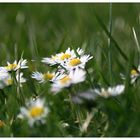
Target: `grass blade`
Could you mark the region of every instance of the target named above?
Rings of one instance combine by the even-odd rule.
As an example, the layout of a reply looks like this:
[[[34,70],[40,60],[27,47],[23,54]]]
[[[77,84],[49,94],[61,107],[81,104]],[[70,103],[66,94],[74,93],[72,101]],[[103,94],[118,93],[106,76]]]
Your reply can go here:
[[[112,36],[108,30],[105,25],[95,11],[94,12],[95,16],[97,20],[105,32],[107,36],[111,39],[112,43],[114,43],[115,46],[121,55],[124,59],[124,60],[128,61],[128,57],[126,55],[121,49],[117,43]]]
[[[108,55],[109,69],[109,75],[110,83],[112,83],[112,70],[111,57],[111,46],[112,42],[110,41],[112,41],[110,37],[109,36],[108,43]],[[111,37],[112,34],[112,3],[110,3],[109,8],[109,31]]]

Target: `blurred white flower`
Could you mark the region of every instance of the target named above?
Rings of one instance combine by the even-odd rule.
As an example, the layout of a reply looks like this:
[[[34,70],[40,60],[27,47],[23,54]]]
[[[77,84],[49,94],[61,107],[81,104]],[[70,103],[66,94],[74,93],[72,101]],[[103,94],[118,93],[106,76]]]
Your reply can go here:
[[[57,55],[52,55],[51,58],[47,57],[43,58],[42,61],[43,63],[48,64],[51,66],[57,64],[57,61],[55,61],[59,58],[58,57]]]
[[[18,61],[20,62],[17,62],[15,59],[14,63],[11,63],[7,62],[7,66],[5,66],[5,69],[8,71],[15,71],[19,69],[24,69],[29,67],[25,64],[27,64],[27,60],[22,58]]]
[[[140,67],[139,65],[138,69],[132,69],[130,72],[130,79],[131,77],[130,81],[131,79],[130,83],[133,84],[134,84],[140,75]],[[127,79],[126,78],[125,75],[121,73],[120,75],[123,80]]]
[[[56,93],[60,91],[62,89],[66,87],[72,86],[70,85],[72,84],[76,84],[84,81],[86,76],[86,72],[84,70],[80,69],[77,69],[75,70],[69,72],[71,73],[67,74],[61,74],[56,76],[53,81],[52,87],[51,91],[52,89],[52,92],[56,92]]]
[[[31,99],[28,101],[27,102],[25,107],[21,107],[20,110],[20,114],[17,116],[20,116],[20,118],[24,118],[28,120],[28,124],[32,127],[36,121],[37,122],[45,123],[46,119],[46,117],[49,111],[47,106],[45,106],[45,100],[37,98],[36,100]]]
[[[105,97],[103,98],[108,98],[110,96],[116,96],[122,94],[124,92],[125,86],[123,85],[117,85],[117,86],[106,88],[108,89],[103,88],[99,89],[95,89],[94,92],[95,93],[99,95],[100,96]]]
[[[7,86],[11,85],[13,82],[13,81],[10,74],[9,74],[5,68],[1,67],[0,68],[0,89],[2,89]]]
[[[130,73],[131,77],[131,84],[135,83],[135,82],[140,75],[140,72],[138,70],[132,69]]]
[[[31,77],[35,79],[40,83],[41,83],[45,82],[49,80],[49,81],[53,81],[51,80],[53,79],[55,75],[54,71],[53,73],[51,73],[48,71],[47,73],[35,72],[34,71]]]

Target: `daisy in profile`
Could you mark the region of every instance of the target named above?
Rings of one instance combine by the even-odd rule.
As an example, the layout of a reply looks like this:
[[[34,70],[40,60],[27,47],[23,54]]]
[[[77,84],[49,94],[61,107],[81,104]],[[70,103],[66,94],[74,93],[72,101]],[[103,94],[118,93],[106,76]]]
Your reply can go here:
[[[137,69],[132,69],[130,73],[131,77],[131,84],[134,84],[136,80],[137,80],[140,75],[140,67]]]
[[[53,81],[52,88],[51,87],[52,92],[56,92],[56,93],[60,91],[64,88],[71,86],[72,84],[76,84],[84,81],[86,77],[86,72],[84,70],[80,69],[75,69],[74,71],[70,71],[69,74],[61,74],[56,76]]]
[[[31,77],[32,77],[32,78],[37,80],[39,83],[43,83],[47,81],[52,81],[55,75],[56,75],[55,72],[51,73],[48,71],[47,73],[35,72],[34,71]]]
[[[45,123],[46,119],[46,117],[49,111],[47,106],[45,106],[45,100],[38,98],[35,100],[31,99],[28,101],[27,102],[25,107],[21,107],[20,110],[20,115],[19,113],[20,118],[24,118],[28,120],[28,124],[32,127],[35,123],[40,123],[38,122]]]
[[[130,81],[131,79],[130,83],[133,84],[135,83],[140,76],[140,67],[139,65],[137,69],[132,69],[130,72]],[[121,73],[120,75],[123,80],[127,79],[126,78],[125,75]]]
[[[24,69],[29,67],[25,64],[27,64],[27,60],[25,58],[25,61],[22,57],[18,62],[16,60],[12,63],[7,62],[7,66],[3,67],[8,71],[17,71],[19,69]]]
[[[108,87],[107,89],[103,88],[99,89],[95,89],[93,92],[100,96],[105,97],[103,98],[108,98],[110,96],[116,96],[122,94],[124,92],[125,86],[123,85],[119,85],[112,87]]]

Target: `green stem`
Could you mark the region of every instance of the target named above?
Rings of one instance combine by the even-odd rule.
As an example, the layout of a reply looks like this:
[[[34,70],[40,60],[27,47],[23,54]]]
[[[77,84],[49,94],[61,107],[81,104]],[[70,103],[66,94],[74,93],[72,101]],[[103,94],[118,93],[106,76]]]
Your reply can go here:
[[[111,57],[111,46],[112,44],[111,39],[109,36],[108,45],[108,54],[109,68],[109,75],[110,83],[112,83],[112,70]],[[112,31],[112,3],[110,3],[109,8],[109,31],[111,37]]]
[[[87,74],[88,80],[89,78],[89,82],[90,84],[92,89],[94,89],[95,88],[93,83],[91,79],[91,77],[86,67],[85,69]]]
[[[71,109],[72,109],[73,116],[74,120],[76,116],[77,122],[79,124],[79,128],[81,127],[82,121],[82,117],[81,115],[82,111],[81,113],[78,107],[77,109],[77,106],[73,104],[72,100],[71,96],[72,98],[72,93],[75,94],[75,92],[72,92],[72,88],[70,86],[69,90],[70,92],[69,97]]]

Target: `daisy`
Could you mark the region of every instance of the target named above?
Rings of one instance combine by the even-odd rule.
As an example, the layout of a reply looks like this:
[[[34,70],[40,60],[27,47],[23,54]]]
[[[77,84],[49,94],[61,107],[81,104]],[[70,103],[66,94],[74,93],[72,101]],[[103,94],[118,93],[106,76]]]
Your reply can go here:
[[[130,72],[130,81],[131,79],[130,83],[133,84],[134,84],[139,77],[140,75],[140,67],[139,65],[138,69],[132,69]],[[126,78],[125,75],[121,73],[120,75],[123,80],[127,79]]]
[[[25,61],[22,57],[19,61],[18,63],[15,59],[14,63],[11,63],[7,62],[7,66],[5,66],[5,69],[8,71],[15,71],[19,69],[24,69],[29,67],[25,64],[27,64],[27,60],[25,58]]]
[[[140,73],[139,69],[135,70],[137,69],[132,69],[130,73],[131,77],[131,84],[135,83],[135,82],[138,78],[140,75]]]
[[[102,88],[99,90],[100,89],[95,89],[94,92],[95,93],[99,95],[100,96],[105,97],[103,98],[108,98],[110,96],[116,96],[122,94],[124,92],[125,86],[123,85],[117,85],[117,86],[106,88],[108,89]]]
[[[62,52],[55,55],[52,55],[51,58],[46,58],[48,57],[44,58],[43,58],[42,62],[46,64],[55,65],[55,64],[59,64],[64,61],[71,58],[76,57],[76,55],[73,49],[72,51],[69,47],[65,52]]]
[[[59,58],[58,57],[57,55],[52,55],[51,58],[47,57],[43,58],[42,61],[43,63],[48,64],[51,66],[58,64],[57,63],[57,61],[55,61]]]
[[[84,56],[73,58],[74,59],[69,59],[67,62],[63,63],[61,63],[62,66],[68,70],[72,70],[77,68],[81,68],[84,69],[86,64],[89,60],[93,58],[92,56],[88,55],[82,55]]]
[[[85,71],[80,69],[75,69],[77,70],[72,71],[71,70],[69,74],[61,74],[56,76],[53,81],[52,88],[51,90],[54,92],[58,92],[62,90],[60,89],[64,89],[63,88],[71,86],[72,84],[76,84],[84,81],[86,77],[86,73]]]
[[[46,64],[53,65],[58,64],[65,63],[67,60],[72,59],[77,57],[77,55],[80,56],[84,54],[84,51],[83,50],[79,48],[75,51],[70,49],[69,47],[65,52],[62,52],[55,55],[52,55],[51,58],[45,57],[47,58],[43,58],[42,62]]]
[[[73,51],[75,50],[71,50],[69,47],[65,52],[60,53],[57,55],[58,57],[57,61],[56,59],[57,63],[60,63],[66,60],[68,60],[72,58],[75,58],[76,56],[75,52]]]
[[[0,70],[0,89],[2,89],[7,86],[12,85],[13,81],[10,74],[7,72],[5,68],[1,67]]]
[[[34,71],[31,77],[37,80],[38,81],[40,82],[38,83],[43,83],[49,80],[49,81],[53,81],[52,80],[55,75],[54,71],[53,73],[51,73],[48,71],[47,73],[35,72]]]
[[[45,100],[37,98],[38,99],[34,100],[30,99],[29,102],[28,100],[25,107],[21,107],[20,109],[20,113],[19,116],[23,116],[20,118],[24,118],[27,119],[29,124],[31,127],[33,126],[35,122],[38,122],[45,123],[46,117],[48,113],[48,108],[49,107],[45,106]]]

